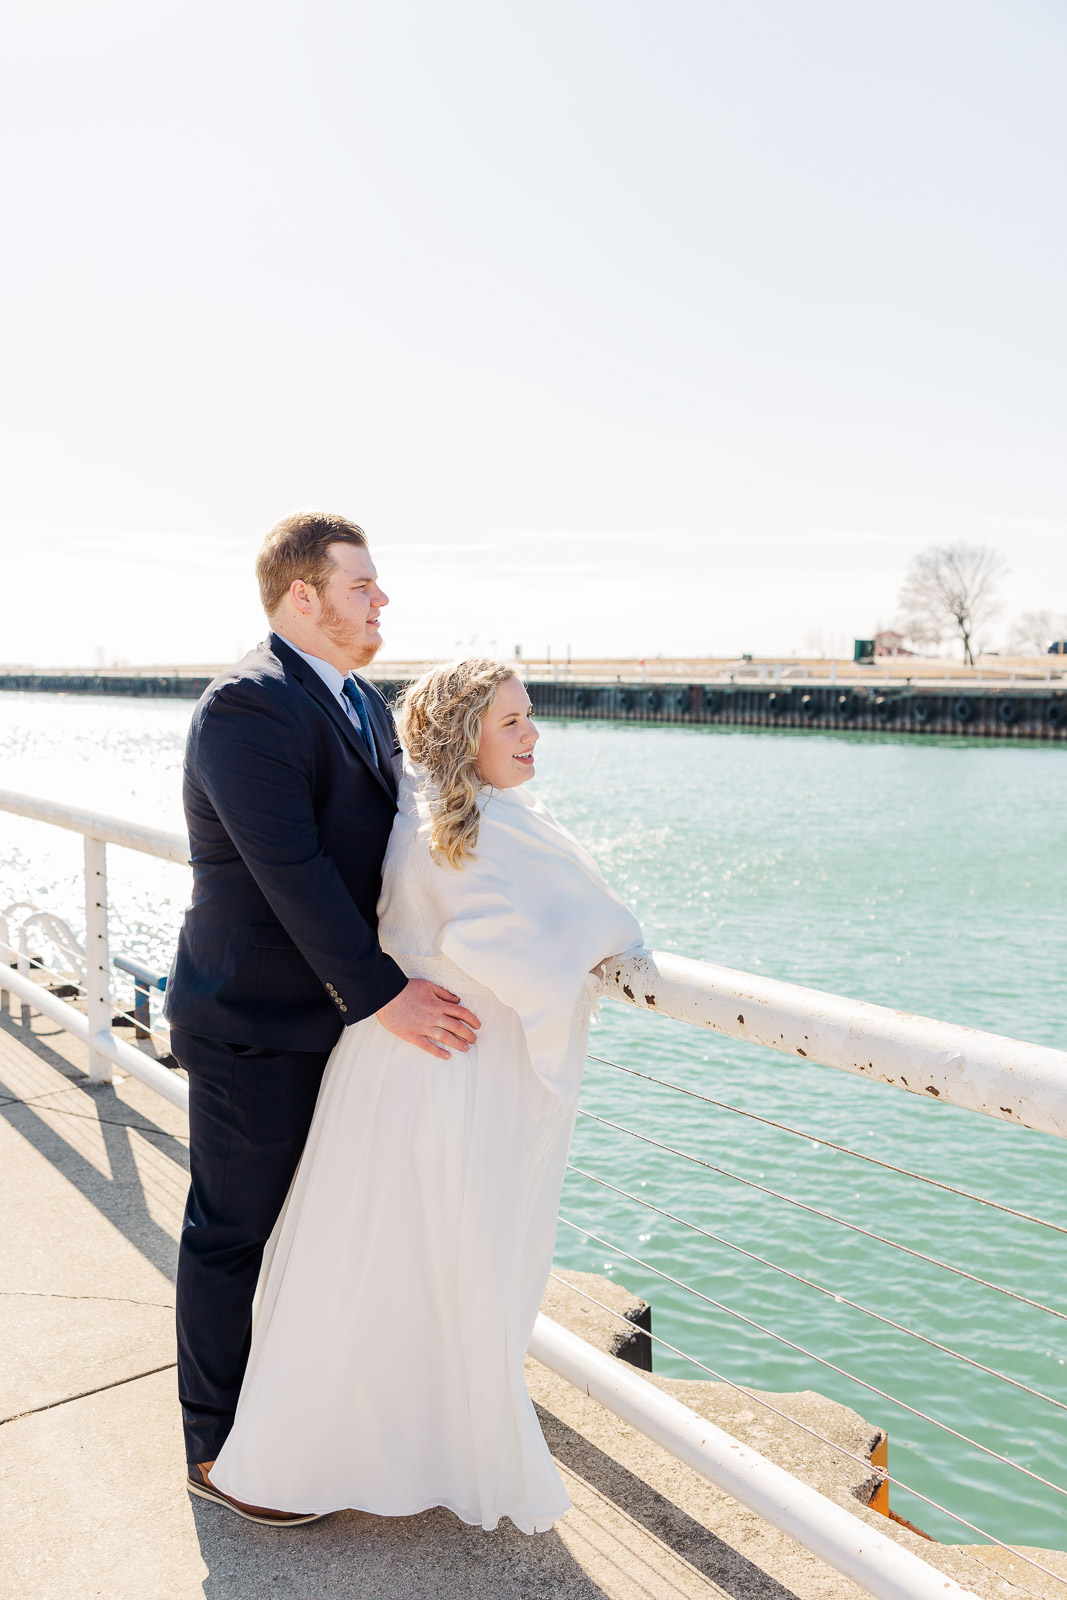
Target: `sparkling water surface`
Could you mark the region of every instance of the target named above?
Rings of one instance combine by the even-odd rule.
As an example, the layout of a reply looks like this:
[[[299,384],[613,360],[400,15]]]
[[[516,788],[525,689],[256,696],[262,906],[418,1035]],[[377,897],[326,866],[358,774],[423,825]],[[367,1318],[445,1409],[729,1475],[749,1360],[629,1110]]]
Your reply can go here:
[[[891,1474],[1004,1541],[1067,1548],[1067,1496],[984,1455],[979,1444],[1067,1487],[1067,1154],[1061,1141],[611,1003],[591,1039],[592,1052],[800,1131],[795,1135],[590,1061],[582,1107],[700,1160],[702,1166],[581,1116],[572,1160],[632,1199],[572,1173],[563,1198],[559,1262],[613,1277],[653,1303],[654,1332],[732,1382],[770,1391],[819,1390],[889,1431]],[[652,727],[544,721],[536,790],[594,853],[657,947],[1047,1044],[1067,1046],[1063,996],[1067,933],[1067,754],[1063,747],[880,734]],[[181,829],[180,760],[191,703],[0,693],[0,784],[163,827]],[[185,869],[111,848],[112,947],[166,968],[189,887]],[[81,925],[81,837],[0,814],[0,901],[30,900]],[[1063,1233],[960,1198],[829,1148],[846,1146],[1043,1218]],[[941,1539],[968,1544],[977,1535],[894,1483],[892,1507]],[[873,1233],[1051,1308],[1029,1306],[870,1237]],[[1052,1398],[1055,1406],[909,1336],[909,1328]],[[657,1347],[656,1370],[676,1376],[706,1375]],[[969,1445],[903,1408],[913,1407],[975,1441]],[[780,1196],[855,1224],[850,1230]],[[640,1202],[706,1230],[699,1235]],[[875,1321],[848,1300],[902,1326]]]

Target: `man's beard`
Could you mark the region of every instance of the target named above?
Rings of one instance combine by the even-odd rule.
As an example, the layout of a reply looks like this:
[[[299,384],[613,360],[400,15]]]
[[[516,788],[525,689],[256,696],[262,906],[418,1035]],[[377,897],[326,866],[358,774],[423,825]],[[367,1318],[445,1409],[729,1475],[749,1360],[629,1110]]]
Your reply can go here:
[[[330,641],[340,649],[353,652],[355,666],[365,666],[371,662],[381,647],[382,641],[380,637],[374,638],[373,642],[367,641],[365,633],[358,643],[353,640],[343,618],[326,595],[321,595],[322,610],[319,624]]]

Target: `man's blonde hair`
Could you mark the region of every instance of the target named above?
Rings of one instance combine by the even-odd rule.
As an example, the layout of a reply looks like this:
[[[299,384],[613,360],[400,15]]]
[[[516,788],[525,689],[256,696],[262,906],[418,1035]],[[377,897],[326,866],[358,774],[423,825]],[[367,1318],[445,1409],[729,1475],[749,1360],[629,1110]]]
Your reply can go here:
[[[483,721],[501,684],[516,675],[511,665],[486,658],[470,658],[431,669],[407,688],[396,710],[396,723],[401,740],[414,761],[425,768],[438,790],[432,806],[431,851],[457,869],[476,847],[480,819],[477,798],[484,785],[476,770],[476,760]]]
[[[333,543],[346,543],[366,548],[368,541],[362,528],[340,515],[322,512],[297,512],[283,519],[267,535],[256,560],[256,572],[262,605],[269,619],[275,615],[294,581],[301,580],[318,591],[322,589],[335,565],[329,549]]]

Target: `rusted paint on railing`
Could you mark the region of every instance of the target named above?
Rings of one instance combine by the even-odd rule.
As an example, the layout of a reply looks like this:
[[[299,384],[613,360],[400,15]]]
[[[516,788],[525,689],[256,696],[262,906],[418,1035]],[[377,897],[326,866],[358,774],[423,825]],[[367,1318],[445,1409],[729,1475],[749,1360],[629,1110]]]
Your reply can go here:
[[[784,1052],[794,1058],[837,1068],[926,1097],[1036,1130],[1067,1138],[1067,1051],[1016,1040],[882,1006],[654,950],[605,962],[604,995],[646,1010]]]
[[[604,994],[657,1013],[898,1087],[920,1096],[1067,1138],[1067,1053],[784,982],[662,952],[645,952],[606,963]],[[88,838],[122,846],[183,864],[188,862],[187,837],[32,796],[0,790],[0,809],[82,833]]]

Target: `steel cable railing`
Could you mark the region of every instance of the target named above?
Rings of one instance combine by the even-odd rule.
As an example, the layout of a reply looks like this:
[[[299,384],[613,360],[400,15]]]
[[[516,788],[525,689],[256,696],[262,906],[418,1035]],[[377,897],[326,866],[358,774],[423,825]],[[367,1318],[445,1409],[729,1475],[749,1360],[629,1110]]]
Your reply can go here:
[[[649,1272],[751,1328],[839,1375],[984,1454],[1062,1495],[1067,1496],[1067,1489],[1060,1486],[893,1395],[747,1316],[743,1313],[635,1256],[610,1240],[603,1239],[588,1228],[560,1216],[559,1220],[586,1238],[614,1251],[642,1269]]]
[[[573,1163],[568,1163],[568,1170],[609,1190],[613,1193],[736,1253],[877,1321],[948,1355],[974,1369],[1014,1387],[1061,1410],[1067,1411],[1067,1403],[983,1363],[842,1294],[775,1262],[730,1240],[626,1190]]]
[[[688,1087],[590,1053],[588,1059],[626,1074],[775,1129],[795,1136],[894,1173],[1067,1236],[1067,1226],[1053,1222],[927,1175],[921,1174],[869,1154],[838,1143],[814,1132],[798,1129],[790,1125],[707,1095]]]
[[[1067,1054],[797,988],[654,952],[619,958],[605,987],[610,996],[697,1025],[733,1034],[736,991],[742,985],[747,1002],[737,1020],[749,1042],[758,1042],[772,1013],[776,1030],[765,1042],[847,1071],[867,1070],[869,1050],[876,1077],[907,1087],[909,1079],[895,1072],[903,1051],[920,1062],[927,1093],[959,1106],[1017,1119],[1015,1124],[1067,1136]],[[138,1016],[110,1009],[105,842],[177,862],[188,860],[184,838],[29,797],[0,793],[0,808],[72,829],[85,836],[86,982],[74,986],[87,1005],[80,1014],[42,990],[41,1008],[90,1045],[90,1077],[105,1082],[113,1062],[177,1104],[185,1104],[185,1084],[109,1032],[116,1015],[138,1024]],[[1020,1472],[1036,1486],[1065,1493],[1050,1480],[902,1401],[741,1312],[662,1270],[568,1217],[565,1226],[650,1275],[868,1391],[994,1462]],[[1041,1312],[1067,1320],[1067,1313],[796,1198],[582,1107],[582,1118],[764,1195]],[[984,1375],[1064,1411],[1067,1407],[1040,1390],[718,1235],[576,1166],[575,1173],[788,1279]],[[840,1144],[620,1063],[603,1061],[605,1066],[794,1138],[806,1138],[839,1154],[1066,1235],[1066,1227]],[[648,1335],[655,1345],[751,1399],[872,1473],[870,1460],[854,1454],[657,1335]],[[879,1468],[877,1475],[993,1545],[1013,1547]],[[811,1550],[820,1548],[816,1514],[804,1505],[803,1486],[796,1481],[798,1534]],[[558,1354],[559,1370],[582,1388],[594,1360]],[[25,1004],[31,993],[24,951],[16,990]],[[853,1027],[863,1035],[864,1066],[854,1066]],[[863,1569],[860,1580],[882,1594],[874,1566]],[[667,1447],[686,1460],[677,1426]],[[1016,1551],[1013,1556],[1052,1577],[1056,1573]],[[729,1468],[720,1464],[704,1474],[717,1482]],[[68,978],[35,962],[41,977]],[[631,1321],[605,1305],[603,1309],[634,1331]],[[569,1283],[565,1285],[600,1307],[601,1302]],[[550,1339],[541,1358],[553,1362]],[[664,1165],[650,1158],[649,1176]],[[157,1044],[168,1045],[160,1033],[149,1030]],[[774,1508],[759,1511],[774,1519]]]
[[[559,1220],[573,1234],[675,1290],[862,1389],[984,1458],[991,1467],[1006,1468],[1043,1490],[1067,1497],[1067,1488],[1029,1466],[987,1445],[781,1332],[635,1254],[616,1241],[611,1227],[577,1220],[588,1205],[588,1195],[579,1212],[572,1207]],[[1060,1412],[1067,1412],[1067,1403],[1039,1387],[983,1361],[765,1255],[696,1222],[665,1205],[610,1180],[595,1169],[600,1163],[587,1157],[570,1161],[567,1169],[578,1180],[594,1184],[607,1194],[721,1247],[789,1281],[924,1346],[978,1375],[987,1377]],[[865,1238],[1047,1315],[1067,1321],[1065,1311],[857,1223],[679,1146],[628,1124],[581,1107],[578,1115],[589,1125],[636,1140],[646,1148],[697,1167]],[[1067,1229],[1056,1222],[877,1157],[779,1119],[756,1112],[657,1075],[591,1054],[590,1061],[722,1112],[744,1117],[772,1132],[803,1140],[847,1158],[856,1158],[895,1177],[911,1179],[1064,1236]],[[902,1480],[888,1478],[908,1494],[993,1543],[1004,1543]],[[644,1172],[653,1189],[667,1170],[660,1162]],[[710,1371],[687,1352],[674,1350],[683,1360]],[[648,1101],[643,1099],[639,1120],[648,1128]]]
[[[84,999],[88,996],[88,985],[73,975],[48,966],[38,955],[28,958],[32,974],[42,974],[55,980],[58,984],[76,990],[79,998]],[[158,1044],[166,1053],[170,1055],[170,1042],[169,1037],[144,1024],[132,1011],[113,1009],[112,1024],[120,1020],[125,1021]],[[0,950],[5,950],[10,955],[18,956],[20,952],[8,942],[0,939]],[[0,988],[3,981],[0,974]]]
[[[859,1465],[881,1482],[888,1481],[887,1469],[874,1465],[868,1456],[861,1456],[776,1406],[772,1403],[648,1330],[636,1326],[626,1314],[608,1306],[589,1293],[553,1271],[550,1278],[621,1321],[631,1333],[647,1339],[760,1405],[781,1419],[788,1422],[838,1454]]]
[[[27,969],[31,976],[41,974],[54,980],[58,986],[73,989],[80,998],[84,998],[87,993],[87,984],[73,973],[52,968],[37,955],[28,955],[6,941],[0,938],[0,952],[6,952],[6,956],[15,956],[17,961],[25,961]],[[0,971],[0,987],[3,987],[3,975]]]
[[[897,1478],[886,1469],[874,1467],[869,1458],[860,1457],[775,1406],[760,1394],[735,1382],[698,1359],[647,1330],[637,1330],[655,1344],[782,1419],[878,1476],[879,1480],[902,1489],[983,1539],[1004,1550],[1013,1557],[1054,1580],[1067,1590],[1067,1579],[1018,1548],[1009,1544]],[[626,1314],[611,1307],[553,1271],[551,1277],[558,1283],[624,1324],[631,1334],[635,1331],[634,1324]]]
[[[888,1238],[843,1218],[733,1172],[694,1154],[682,1150],[581,1108],[578,1115],[599,1124],[630,1136],[650,1146],[738,1182],[770,1197],[784,1202],[907,1255],[1067,1322],[1067,1312],[1054,1308],[899,1242]]]

